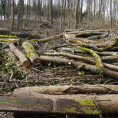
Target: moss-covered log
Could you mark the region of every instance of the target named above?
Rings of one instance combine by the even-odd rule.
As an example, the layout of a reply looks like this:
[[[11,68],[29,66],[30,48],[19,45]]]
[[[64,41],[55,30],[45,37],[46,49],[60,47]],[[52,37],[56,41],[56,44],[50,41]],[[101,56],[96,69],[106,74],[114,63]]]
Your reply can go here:
[[[0,38],[17,38],[17,36],[13,36],[7,35],[0,35]]]
[[[52,53],[46,52],[44,52],[44,55],[53,56],[63,56],[73,59],[81,60],[87,63],[92,64],[96,64],[96,61],[93,60],[89,57],[80,56],[67,53],[59,52],[60,53],[56,52]],[[113,65],[105,63],[102,64],[109,69],[113,70],[118,71],[118,66]],[[104,58],[103,60],[105,61]]]
[[[18,58],[21,63],[24,67],[28,67],[30,64],[29,60],[28,60],[24,54],[15,47],[13,43],[10,43],[9,45],[11,52],[13,52]]]
[[[5,39],[0,39],[0,42],[6,42],[10,43],[11,42],[19,44],[19,39],[11,38],[3,38]]]
[[[87,115],[99,115],[98,109],[97,108],[95,104],[96,103],[98,103],[99,106],[101,111],[102,111],[102,114],[118,114],[117,107],[118,109],[118,95],[114,94],[110,95],[85,95],[81,94],[75,95],[53,95],[39,94],[41,93],[37,91],[33,91],[33,89],[27,90],[29,89],[21,88],[20,89],[16,89],[13,93],[13,96],[16,96],[20,98],[20,97],[24,96],[28,98],[32,98],[31,101],[34,98],[43,98],[44,100],[46,99],[50,99],[52,104],[47,104],[50,106],[52,106],[52,111],[50,112],[59,113],[68,113],[72,114]],[[40,102],[40,100],[36,103]],[[32,94],[29,94],[30,93]]]
[[[84,38],[82,39],[81,38],[71,38],[71,39],[69,39],[69,42],[73,44],[78,44],[84,47],[87,47],[87,48],[93,48],[94,50],[99,51],[99,49],[97,49],[97,48],[105,47],[108,46],[110,43],[107,42],[107,43],[106,42],[102,43],[97,41],[88,40]],[[100,51],[103,51],[103,49],[101,50]],[[96,48],[96,47],[98,47]]]
[[[62,37],[62,34],[58,34],[60,35],[57,35],[50,37],[42,39],[33,39],[29,41],[30,43],[35,42],[41,43],[42,42],[47,42],[48,41],[57,39]]]
[[[64,59],[59,57],[47,56],[43,56],[43,54],[40,58],[41,62],[51,62],[61,64],[72,65],[76,67],[83,66],[82,68],[87,71],[91,72],[95,74],[101,74],[111,77],[118,78],[118,73],[109,69],[105,68],[101,71],[97,68],[99,67],[96,67],[96,66],[84,63],[78,61],[76,62],[73,61],[68,59]]]
[[[104,33],[106,34],[97,35],[89,37],[88,38],[89,40],[93,40],[98,39],[105,38],[109,36],[109,33]]]
[[[116,46],[118,46],[118,38],[115,38],[114,42],[106,47],[102,49],[104,50],[108,50]]]
[[[40,58],[38,54],[36,52],[33,46],[33,45],[28,42],[24,42],[22,45],[22,47],[24,50],[28,59],[30,60],[33,66],[39,65],[40,63]]]
[[[72,48],[77,48],[84,51],[88,52],[94,57],[96,61],[96,65],[99,69],[103,70],[104,68],[104,67],[100,58],[99,55],[97,55],[94,51],[90,49],[77,46],[78,47],[74,47]]]

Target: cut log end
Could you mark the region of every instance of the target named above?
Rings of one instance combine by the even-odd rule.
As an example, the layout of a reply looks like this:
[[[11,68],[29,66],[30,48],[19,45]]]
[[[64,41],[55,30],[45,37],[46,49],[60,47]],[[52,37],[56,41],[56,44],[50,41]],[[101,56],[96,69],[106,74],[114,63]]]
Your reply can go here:
[[[37,58],[33,60],[32,65],[35,66],[42,64],[41,63],[40,58]]]
[[[25,67],[29,67],[30,66],[30,62],[31,61],[27,60],[23,62],[23,66]]]

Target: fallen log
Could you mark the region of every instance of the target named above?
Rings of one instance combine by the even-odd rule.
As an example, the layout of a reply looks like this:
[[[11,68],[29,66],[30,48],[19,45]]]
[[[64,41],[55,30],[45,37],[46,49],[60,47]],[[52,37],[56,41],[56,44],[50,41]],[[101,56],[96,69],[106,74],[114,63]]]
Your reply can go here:
[[[103,35],[105,33],[103,32],[87,32],[83,33],[79,33],[75,36],[79,38],[84,37],[89,37],[95,35]]]
[[[6,42],[10,43],[11,42],[19,44],[19,39],[11,38],[3,38],[5,39],[0,39],[0,42]]]
[[[42,107],[43,109],[42,111],[44,112],[48,111],[49,112],[47,109],[48,108],[50,108],[45,105],[48,103],[49,106],[51,106],[50,113],[68,113],[72,114],[87,115],[97,115],[100,113],[97,111],[101,110],[102,112],[102,114],[118,114],[117,107],[118,109],[118,102],[117,104],[118,99],[118,95],[113,95],[115,94],[109,95],[85,95],[81,94],[77,95],[49,95],[41,94],[38,92],[31,90],[33,89],[27,90],[29,89],[19,88],[21,89],[17,89],[13,92],[13,96],[19,97],[20,100],[22,96],[29,98],[28,100],[24,99],[24,102],[22,101],[20,102],[14,102],[14,104],[12,105],[10,100],[8,97],[7,100],[10,105],[8,105],[16,108],[17,108],[18,111],[18,106],[22,106],[20,104],[25,102],[25,104],[24,106],[26,106],[26,103],[27,105],[29,101],[29,99],[31,103],[32,104],[27,106],[30,106],[28,107],[23,107],[25,108],[24,111],[28,110],[31,106],[32,105],[32,109],[33,107],[34,109],[34,105],[33,105],[34,103],[36,108],[31,111],[35,111],[34,110],[41,113],[41,109],[38,110],[36,106],[36,105],[40,106],[42,105],[41,102],[43,102],[42,99],[45,101],[47,98],[47,102],[45,102],[46,104],[43,105],[43,106],[47,107],[46,110],[44,110],[44,107]],[[99,106],[100,108],[99,110],[96,106],[96,102]],[[1,104],[2,106],[0,107],[4,108],[3,106],[6,104]],[[13,104],[14,99],[14,97],[13,97],[12,102]],[[35,101],[37,101],[37,105],[36,103],[35,105]],[[34,99],[34,102],[32,103],[33,99]],[[48,102],[50,99],[50,103]],[[35,100],[36,99],[37,97],[37,100]],[[22,107],[19,109],[20,110]],[[19,105],[17,104],[19,103]],[[14,105],[14,107],[13,106]]]
[[[84,47],[87,47],[87,48],[94,48],[94,50],[99,51],[100,50],[100,51],[103,51],[103,49],[96,49],[101,47],[105,47],[108,46],[110,43],[101,43],[97,41],[87,40],[87,39],[84,39],[83,40],[79,38],[77,39],[77,38],[74,38],[74,39],[69,39],[69,42],[73,44],[78,44]],[[98,47],[96,48],[96,47]],[[94,44],[93,44],[94,43]]]
[[[93,40],[98,39],[105,38],[109,36],[109,33],[108,32],[100,35],[99,35],[88,37],[88,40]]]
[[[117,60],[118,59],[118,55],[116,56],[105,56],[101,57],[101,60],[104,61],[109,61],[112,60],[110,61]]]
[[[7,35],[0,35],[0,38],[17,38],[17,36],[13,36]]]
[[[84,47],[76,46],[78,47],[74,47],[72,48],[77,48],[84,51],[88,52],[94,57],[96,61],[96,65],[99,69],[103,70],[104,68],[104,67],[100,58],[99,55],[97,55],[93,50],[86,48],[82,48]]]
[[[11,52],[12,52],[17,56],[21,63],[24,67],[28,67],[30,64],[29,60],[26,58],[24,54],[15,47],[13,43],[10,43],[9,45]]]
[[[53,95],[70,95],[77,94],[75,95],[82,94],[93,94],[91,93],[98,94],[118,94],[118,86],[116,85],[104,85],[100,84],[96,85],[92,85],[82,84],[83,85],[71,86],[66,86],[68,85],[64,86],[42,86],[28,87],[20,88],[15,90],[14,93],[17,93],[15,92],[19,90],[22,91],[28,91],[35,92],[40,94]]]
[[[9,56],[9,61],[12,61],[14,63],[17,59],[15,55],[13,54],[15,53],[11,53],[13,52],[9,49],[8,48],[4,49],[5,53]]]
[[[104,50],[108,50],[116,46],[118,46],[118,38],[115,38],[114,42],[106,47],[102,49]]]
[[[59,53],[57,52],[52,53],[46,52],[42,53],[45,55],[52,56],[65,56],[72,59],[77,59],[81,60],[90,64],[95,64],[97,63],[93,60],[89,58],[91,57],[85,57],[71,54],[60,52]],[[112,70],[118,71],[118,66],[113,65],[105,63],[103,63],[104,66]],[[102,60],[102,57],[101,60],[103,61],[106,61],[106,59],[104,59]],[[107,59],[108,59],[108,58],[107,57]]]
[[[62,38],[62,34],[58,34],[60,35],[56,35],[48,38],[40,39],[33,39],[29,41],[29,43],[38,42],[39,43],[46,42],[52,40],[59,39],[57,38]]]
[[[81,33],[94,32],[109,32],[103,29],[98,29],[100,30],[89,30],[81,31],[77,31],[67,32],[70,34],[76,34]]]
[[[28,59],[30,60],[33,66],[39,65],[40,63],[40,58],[38,54],[36,52],[33,46],[33,45],[28,42],[24,42],[23,44],[22,42],[22,47],[24,50]]]
[[[106,68],[103,69],[101,73],[98,68],[99,67],[97,67],[93,65],[88,64],[80,62],[79,61],[75,62],[71,60],[67,59],[65,59],[58,57],[54,56],[56,57],[50,56],[43,56],[43,54],[40,58],[41,62],[51,62],[61,64],[65,64],[72,65],[76,67],[83,66],[82,68],[87,71],[97,74],[101,74],[111,77],[118,78],[118,73],[114,71],[110,70]]]

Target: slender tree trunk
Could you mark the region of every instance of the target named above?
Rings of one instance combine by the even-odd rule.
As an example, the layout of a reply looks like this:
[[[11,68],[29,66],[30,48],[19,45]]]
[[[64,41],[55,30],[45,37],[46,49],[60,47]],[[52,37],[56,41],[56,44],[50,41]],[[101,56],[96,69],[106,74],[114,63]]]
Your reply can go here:
[[[75,28],[78,29],[78,25],[79,21],[78,12],[79,4],[80,0],[77,0],[76,9],[76,24]]]
[[[50,4],[51,8],[50,13],[51,20],[51,24],[53,25],[53,0],[51,0],[51,6]]]
[[[110,30],[112,27],[112,18],[113,20],[112,15],[112,0],[110,0]]]
[[[11,13],[11,30],[13,30],[14,22],[14,0],[12,0],[12,4]]]
[[[88,14],[87,18],[88,16],[87,21],[87,26],[89,30],[90,17],[90,4],[91,0],[88,0],[88,5],[87,8]]]
[[[62,2],[61,10],[61,14],[60,23],[60,27],[62,30],[62,27],[63,23],[62,25],[63,17],[63,10],[64,0],[60,1]]]
[[[81,0],[81,6],[80,17],[80,22],[82,25],[82,17],[83,5],[83,0]]]
[[[95,0],[94,1],[94,16],[93,20],[94,20],[93,22],[94,26],[95,29],[96,25],[96,20],[95,22],[96,18],[96,12],[95,14],[96,10],[96,4]]]

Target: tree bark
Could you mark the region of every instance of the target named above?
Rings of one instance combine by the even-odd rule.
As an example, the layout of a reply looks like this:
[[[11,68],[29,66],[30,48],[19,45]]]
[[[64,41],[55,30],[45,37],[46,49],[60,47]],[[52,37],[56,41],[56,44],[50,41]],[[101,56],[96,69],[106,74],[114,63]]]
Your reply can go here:
[[[40,39],[33,39],[28,42],[36,42],[40,43],[45,42],[52,40],[55,40],[62,37],[62,34],[58,34],[60,35],[56,35],[48,38]]]
[[[78,25],[79,21],[78,12],[79,4],[80,0],[77,0],[76,11],[76,27],[74,28],[78,29]]]
[[[27,57],[31,62],[33,66],[39,65],[40,63],[40,58],[36,52],[34,48],[30,43],[26,42],[25,41],[22,45],[23,48],[25,52]]]
[[[21,63],[24,67],[28,67],[30,64],[30,63],[23,53],[18,50],[14,45],[12,42],[10,45],[9,43],[9,45],[11,52],[12,52],[17,56]]]
[[[72,65],[76,67],[83,66],[82,68],[87,71],[89,71],[96,74],[100,74],[100,72],[98,68],[99,67],[97,67],[93,65],[88,64],[77,61],[77,62],[72,61],[72,60],[60,58],[61,57],[55,57],[57,58],[50,56],[43,56],[43,54],[40,58],[41,62],[51,62],[61,64],[65,64]],[[118,73],[109,69],[105,68],[104,67],[102,74],[110,77],[118,78]]]

